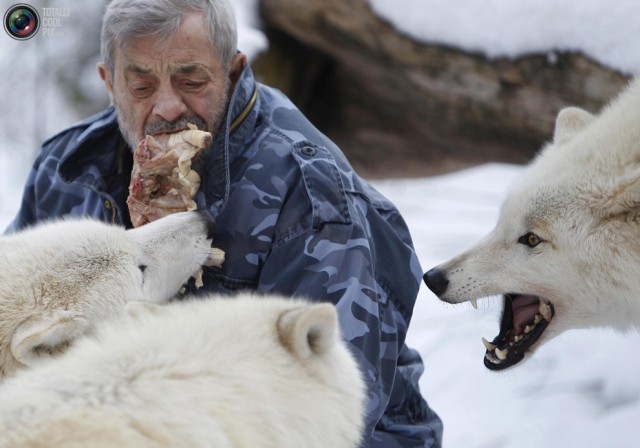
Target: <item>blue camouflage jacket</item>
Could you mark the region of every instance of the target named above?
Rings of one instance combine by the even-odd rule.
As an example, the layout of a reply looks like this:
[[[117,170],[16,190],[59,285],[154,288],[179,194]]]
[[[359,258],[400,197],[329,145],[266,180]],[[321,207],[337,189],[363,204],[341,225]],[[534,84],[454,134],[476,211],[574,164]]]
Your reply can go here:
[[[424,369],[419,354],[404,344],[422,274],[406,225],[394,206],[355,173],[340,150],[311,124],[281,92],[256,82],[248,66],[242,75],[231,98],[226,120],[213,145],[202,157],[201,188],[195,199],[200,207],[207,207],[216,218],[217,230],[213,245],[224,250],[227,256],[222,268],[205,268],[203,290],[225,293],[247,288],[266,293],[271,292],[333,302],[339,311],[342,332],[359,362],[369,389],[364,447],[440,447],[443,424],[421,396],[417,383]],[[13,231],[47,218],[65,215],[83,215],[130,226],[126,204],[132,156],[119,131],[114,108],[109,109],[75,125],[46,141],[29,175],[19,213],[7,230]]]

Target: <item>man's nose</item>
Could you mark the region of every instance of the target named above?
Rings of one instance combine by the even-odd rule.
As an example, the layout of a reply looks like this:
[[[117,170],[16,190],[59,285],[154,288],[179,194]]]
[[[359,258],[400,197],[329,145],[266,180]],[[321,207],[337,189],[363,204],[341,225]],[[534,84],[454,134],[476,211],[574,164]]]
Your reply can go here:
[[[155,104],[153,109],[153,113],[158,116],[167,121],[173,121],[177,119],[187,111],[187,107],[179,93],[174,90],[171,86],[162,86],[157,93]]]

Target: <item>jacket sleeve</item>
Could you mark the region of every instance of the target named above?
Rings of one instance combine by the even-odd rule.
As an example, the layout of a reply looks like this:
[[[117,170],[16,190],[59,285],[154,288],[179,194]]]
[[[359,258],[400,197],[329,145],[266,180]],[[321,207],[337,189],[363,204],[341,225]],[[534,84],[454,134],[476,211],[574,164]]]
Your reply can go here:
[[[27,178],[18,212],[14,219],[4,233],[12,233],[41,221],[65,215],[90,216],[108,221],[112,213],[106,209],[101,194],[97,191],[103,189],[102,170],[113,165],[112,160],[116,159],[115,143],[120,139],[113,107],[109,108],[81,122],[77,123],[46,140],[38,153]],[[64,181],[60,175],[61,162],[72,148],[80,148],[91,156],[91,163],[74,165],[79,170],[72,181]],[[100,160],[100,166],[96,166],[95,160]]]
[[[420,282],[421,270],[412,246],[408,231],[401,217],[387,200],[385,208],[373,203],[370,196],[341,189],[323,192],[323,188],[336,188],[312,179],[319,177],[306,173],[305,181],[311,200],[310,210],[314,217],[314,229],[276,243],[261,270],[258,290],[305,297],[314,300],[327,300],[336,304],[339,312],[341,329],[361,367],[368,389],[365,442],[366,447],[441,447],[442,424],[437,415],[430,410],[419,391],[418,381],[424,367],[418,353],[406,347],[404,342]]]
[[[65,214],[76,203],[82,200],[78,187],[65,184],[58,176],[58,169],[61,156],[67,146],[72,143],[80,131],[74,128],[66,130],[44,142],[33,163],[25,184],[22,197],[17,215],[7,228],[4,233],[12,233],[41,221]]]
[[[24,188],[22,197],[17,215],[4,231],[4,234],[13,233],[36,222],[37,221],[36,210],[36,200],[35,196],[36,190],[36,183],[39,178],[43,182],[43,177],[40,172],[40,166],[43,155],[41,152],[33,165],[28,175]],[[44,186],[45,190],[48,187]],[[45,183],[47,183],[45,178]]]

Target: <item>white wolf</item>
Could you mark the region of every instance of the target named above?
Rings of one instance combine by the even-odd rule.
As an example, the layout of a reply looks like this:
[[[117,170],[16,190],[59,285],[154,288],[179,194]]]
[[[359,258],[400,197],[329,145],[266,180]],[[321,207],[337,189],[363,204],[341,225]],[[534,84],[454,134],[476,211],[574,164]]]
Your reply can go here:
[[[93,334],[77,340],[65,354],[8,379],[0,387],[0,448],[64,446],[68,448],[93,447],[353,448],[358,445],[362,429],[365,389],[357,365],[340,337],[335,307],[329,303],[314,304],[291,299],[245,296],[233,298],[194,299],[161,306],[137,302],[127,304],[124,318],[103,322]]]
[[[512,366],[545,342],[568,329],[607,326],[622,330],[640,325],[640,78],[636,80],[596,116],[577,108],[566,108],[558,114],[553,141],[547,145],[510,192],[503,205],[496,228],[473,248],[427,272],[423,278],[431,290],[444,302],[458,303],[493,295],[504,295],[504,307],[499,334],[492,342],[484,341],[487,348],[484,363],[489,369],[498,370]]]
[[[86,219],[68,219],[42,224],[16,234],[0,237],[0,379],[21,367],[30,366],[65,349],[78,336],[90,330],[95,323],[118,313],[127,301],[167,302],[209,257],[214,220],[207,213],[187,212],[170,216],[134,230],[129,230]]]

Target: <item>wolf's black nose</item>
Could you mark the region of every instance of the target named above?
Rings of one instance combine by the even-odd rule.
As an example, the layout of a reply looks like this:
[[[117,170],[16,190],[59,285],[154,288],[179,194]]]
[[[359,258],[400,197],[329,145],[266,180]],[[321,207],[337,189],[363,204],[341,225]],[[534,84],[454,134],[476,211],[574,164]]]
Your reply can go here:
[[[433,268],[424,274],[423,279],[425,283],[434,294],[441,296],[446,290],[448,286],[449,282],[444,271],[438,270],[437,268]]]
[[[202,220],[205,225],[207,229],[207,239],[213,239],[215,233],[216,227],[215,220],[210,212],[207,209],[201,208],[194,211],[201,216]]]

